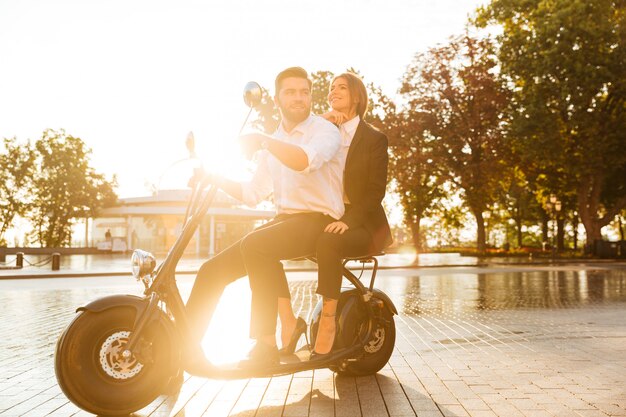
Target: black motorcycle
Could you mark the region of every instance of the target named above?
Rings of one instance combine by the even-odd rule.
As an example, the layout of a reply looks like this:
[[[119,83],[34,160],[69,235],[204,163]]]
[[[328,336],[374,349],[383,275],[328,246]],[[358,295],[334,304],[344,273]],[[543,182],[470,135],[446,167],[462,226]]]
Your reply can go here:
[[[198,169],[191,182],[192,190],[186,211],[184,228],[162,263],[157,268],[155,258],[147,252],[137,249],[132,256],[132,273],[145,286],[144,297],[123,294],[101,298],[77,309],[77,315],[61,335],[57,343],[55,355],[55,371],[58,382],[65,395],[77,406],[91,413],[102,415],[122,415],[132,413],[148,405],[160,395],[180,386],[183,374],[181,354],[189,333],[184,302],[176,284],[175,269],[184,251],[210,206],[217,190]],[[263,369],[241,369],[236,364],[219,366],[207,370],[202,376],[215,379],[230,379],[274,376],[321,368],[328,368],[339,373],[353,375],[366,375],[376,373],[388,362],[394,347],[396,331],[393,317],[398,311],[387,295],[374,287],[378,263],[374,253],[362,257],[344,259],[343,275],[352,285],[342,289],[337,311],[337,334],[332,354],[310,360],[309,346],[305,346],[291,355],[281,358],[280,364]],[[252,81],[245,86],[244,99],[251,110],[261,102],[262,88]],[[367,263],[373,263],[368,287],[345,265],[349,261],[361,262],[361,276]],[[309,341],[314,345],[322,307],[321,300],[314,309],[309,327]]]

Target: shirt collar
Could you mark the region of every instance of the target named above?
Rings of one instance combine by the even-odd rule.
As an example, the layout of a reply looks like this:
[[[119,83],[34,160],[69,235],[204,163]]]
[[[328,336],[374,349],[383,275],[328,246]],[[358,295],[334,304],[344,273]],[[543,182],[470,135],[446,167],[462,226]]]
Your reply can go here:
[[[290,133],[287,133],[284,128],[281,120],[277,129],[276,133],[282,137],[287,137],[297,132],[303,134],[308,126],[312,123],[313,119],[313,115],[311,113],[306,119],[297,125],[292,129]]]
[[[341,125],[343,129],[353,137],[360,122],[360,118],[358,114],[357,116],[356,116],[350,120],[345,122]]]

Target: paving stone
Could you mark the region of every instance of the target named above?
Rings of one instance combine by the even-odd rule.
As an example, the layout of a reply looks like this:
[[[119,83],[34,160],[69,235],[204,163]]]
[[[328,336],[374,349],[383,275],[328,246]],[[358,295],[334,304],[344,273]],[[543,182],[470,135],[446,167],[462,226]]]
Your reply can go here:
[[[418,416],[422,417],[461,416],[626,416],[626,324],[622,318],[626,302],[626,268],[611,268],[584,271],[566,269],[531,271],[507,275],[500,273],[475,274],[437,273],[421,275],[419,270],[379,271],[378,287],[389,295],[401,312],[396,318],[397,340],[391,360],[376,376],[358,377],[337,376],[329,370],[304,371],[293,375],[237,381],[214,381],[187,376],[178,396],[163,396],[135,414],[139,417],[204,416]],[[0,302],[4,307],[0,330],[0,416],[89,416],[66,399],[56,383],[53,360],[54,346],[63,329],[74,316],[75,308],[95,298],[117,293],[140,293],[132,284],[111,287],[105,278],[79,280],[56,289],[54,280],[42,281],[40,287],[0,281]],[[313,274],[305,274],[303,279],[290,282],[294,304],[300,315],[307,316],[318,301]],[[191,282],[181,282],[181,293],[188,294]]]

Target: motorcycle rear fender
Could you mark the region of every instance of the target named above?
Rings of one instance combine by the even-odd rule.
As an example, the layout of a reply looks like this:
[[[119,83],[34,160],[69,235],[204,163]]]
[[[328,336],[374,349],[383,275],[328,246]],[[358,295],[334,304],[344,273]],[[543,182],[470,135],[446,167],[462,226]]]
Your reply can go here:
[[[375,288],[374,290],[373,288],[373,297],[377,298],[382,300],[385,306],[393,315],[397,315],[398,313],[397,309],[387,294]]]

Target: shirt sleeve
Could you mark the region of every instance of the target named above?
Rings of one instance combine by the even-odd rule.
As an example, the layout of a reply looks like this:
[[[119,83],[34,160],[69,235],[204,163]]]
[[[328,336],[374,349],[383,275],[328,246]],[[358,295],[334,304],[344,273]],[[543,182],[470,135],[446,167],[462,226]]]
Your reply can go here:
[[[338,129],[331,123],[321,119],[316,125],[307,143],[300,146],[308,157],[308,167],[300,172],[305,173],[314,171],[318,169],[325,163],[335,157],[339,150],[341,145],[341,137]]]
[[[270,174],[268,160],[269,155],[267,151],[261,151],[259,158],[259,162],[256,170],[252,178],[249,182],[244,182],[241,184],[242,188],[242,199],[245,204],[250,207],[254,207],[269,196],[273,189],[272,178]]]

